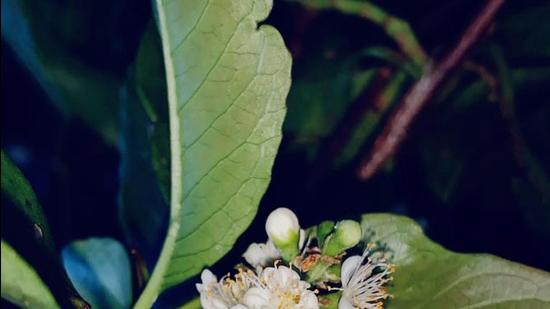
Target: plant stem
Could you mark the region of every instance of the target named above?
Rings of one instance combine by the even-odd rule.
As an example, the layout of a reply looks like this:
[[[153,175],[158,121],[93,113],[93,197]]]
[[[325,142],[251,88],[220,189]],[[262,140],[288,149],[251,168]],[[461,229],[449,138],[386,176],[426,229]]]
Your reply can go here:
[[[363,180],[367,180],[376,173],[385,161],[395,153],[402,142],[413,121],[435,92],[443,83],[449,75],[460,63],[464,56],[482,36],[494,18],[497,12],[504,2],[504,0],[488,0],[479,13],[463,33],[457,43],[443,59],[434,65],[428,65],[423,75],[411,88],[405,96],[402,102],[395,112],[391,115],[390,119],[376,140],[372,149],[361,163],[358,174],[359,178]]]
[[[181,188],[175,184],[178,183],[173,179],[180,179],[182,171],[179,159],[181,156],[180,149],[175,141],[180,141],[179,133],[180,131],[177,113],[176,102],[177,102],[176,87],[174,79],[168,77],[174,75],[174,69],[173,64],[170,60],[171,48],[168,37],[168,30],[166,24],[166,18],[162,0],[155,0],[154,3],[158,16],[158,24],[162,42],[165,65],[169,111],[170,134],[171,144],[171,208],[170,221],[166,238],[162,247],[161,252],[151,276],[144,289],[134,306],[135,309],[146,309],[151,308],[163,289],[163,280],[168,267],[170,257],[174,251],[176,235],[179,228],[179,222],[173,218],[179,217],[179,212],[181,208]]]
[[[390,38],[392,38],[404,54],[416,64],[421,66],[425,64],[428,58],[426,54],[416,38],[408,23],[403,20],[388,13],[381,8],[369,2],[361,2],[353,0],[293,0],[306,6],[318,9],[335,9],[347,14],[351,14],[359,16],[366,19],[382,28]]]

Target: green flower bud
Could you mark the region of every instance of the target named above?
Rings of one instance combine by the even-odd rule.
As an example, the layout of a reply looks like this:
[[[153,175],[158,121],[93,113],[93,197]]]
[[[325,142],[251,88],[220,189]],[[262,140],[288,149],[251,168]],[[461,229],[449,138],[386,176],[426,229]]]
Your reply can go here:
[[[323,246],[325,239],[333,230],[335,225],[335,221],[323,221],[317,226],[317,230],[316,231],[318,244],[321,248]]]
[[[347,249],[351,248],[357,245],[361,238],[361,227],[359,223],[355,221],[351,220],[344,220],[337,223],[335,227],[335,231],[326,238],[322,251],[324,255],[335,256],[341,253]]]
[[[274,244],[281,254],[282,258],[286,261],[290,261],[299,254],[299,249],[298,247],[300,234],[300,227],[296,216],[289,208],[279,208],[275,210],[268,216],[265,227],[269,238]]]

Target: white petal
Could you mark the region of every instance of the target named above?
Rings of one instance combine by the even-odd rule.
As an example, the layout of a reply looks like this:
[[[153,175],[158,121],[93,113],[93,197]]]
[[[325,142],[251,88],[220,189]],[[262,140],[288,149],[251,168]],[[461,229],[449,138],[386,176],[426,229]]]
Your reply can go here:
[[[317,297],[313,291],[305,291],[302,295],[301,299],[300,304],[303,308],[312,309],[318,309],[319,307],[318,301]]]
[[[219,299],[215,298],[214,297],[211,301],[212,309],[229,309],[229,306],[223,301]]]
[[[276,248],[272,241],[268,240],[267,243],[252,243],[243,255],[246,261],[255,268],[261,266],[259,267],[264,267],[275,260],[280,258],[280,253]]]
[[[298,248],[301,250],[303,247],[306,240],[306,234],[304,229],[300,229],[299,239],[299,243]]]
[[[355,307],[353,305],[346,297],[342,296],[340,299],[338,306],[338,309],[355,309]]]
[[[228,305],[222,300],[217,298],[215,297],[217,296],[209,296],[206,290],[204,293],[201,293],[200,296],[201,305],[203,309],[229,309]]]
[[[271,240],[269,240],[266,242],[265,251],[266,249],[266,254],[271,257],[272,260],[275,260],[280,258],[281,257],[280,253]]]
[[[269,305],[270,300],[272,296],[270,292],[264,289],[258,287],[254,287],[249,289],[244,296],[243,301],[244,305],[245,305],[250,309],[263,309],[264,307]]]
[[[238,304],[233,306],[229,309],[248,309],[247,307],[241,304]]]
[[[296,272],[289,268],[285,266],[279,266],[276,270],[275,272],[272,280],[280,287],[285,287],[289,286],[291,282],[297,282],[301,281],[299,276]]]
[[[198,292],[201,293],[203,290],[203,284],[196,283],[195,285]]]
[[[264,262],[266,258],[262,244],[254,243],[252,243],[248,248],[243,255],[243,256],[248,263],[254,267],[260,266],[264,266]]]
[[[203,284],[208,285],[208,284],[213,282],[217,282],[217,278],[210,270],[206,269],[204,269],[201,274],[201,280]]]
[[[204,309],[210,309],[213,307],[210,304],[210,300],[207,294],[208,293],[200,293],[200,297],[201,307]]]
[[[346,287],[351,279],[354,271],[358,265],[360,262],[361,264],[362,257],[357,255],[349,257],[343,262],[343,263],[341,267],[341,277],[342,287]]]

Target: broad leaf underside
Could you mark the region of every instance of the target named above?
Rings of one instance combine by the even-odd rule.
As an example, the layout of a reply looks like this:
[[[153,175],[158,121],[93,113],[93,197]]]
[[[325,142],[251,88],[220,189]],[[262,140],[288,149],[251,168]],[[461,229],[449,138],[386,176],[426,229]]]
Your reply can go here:
[[[237,238],[250,223],[269,182],[272,166],[281,137],[281,128],[285,113],[285,100],[290,84],[291,58],[280,35],[274,28],[264,25],[258,28],[257,23],[267,17],[272,5],[270,1],[225,1],[221,0],[201,1],[172,0],[157,4],[164,54],[168,88],[172,162],[171,221],[167,239],[159,263],[168,261],[162,285],[164,289],[199,273],[205,266],[213,264],[231,248]]]

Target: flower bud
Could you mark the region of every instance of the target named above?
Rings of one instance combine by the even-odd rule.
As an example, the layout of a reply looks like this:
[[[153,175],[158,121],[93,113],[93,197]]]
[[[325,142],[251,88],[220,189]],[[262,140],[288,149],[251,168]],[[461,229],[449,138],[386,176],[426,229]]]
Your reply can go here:
[[[322,247],[324,243],[325,239],[333,230],[335,225],[335,221],[323,221],[317,226],[316,233],[318,243],[320,247]]]
[[[343,220],[336,224],[334,232],[326,238],[324,246],[322,251],[324,255],[335,256],[339,254],[345,250],[353,247],[357,245],[361,238],[361,227],[359,223],[355,221],[351,220]]]
[[[269,239],[275,244],[276,248],[280,251],[281,255],[285,261],[291,261],[296,255],[297,257],[299,251],[298,246],[300,231],[300,227],[296,216],[289,208],[278,208],[271,213],[268,217],[265,226]]]

